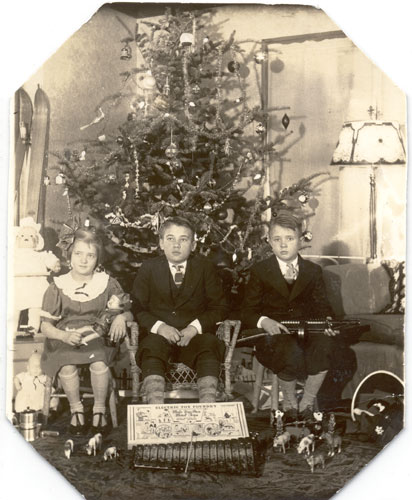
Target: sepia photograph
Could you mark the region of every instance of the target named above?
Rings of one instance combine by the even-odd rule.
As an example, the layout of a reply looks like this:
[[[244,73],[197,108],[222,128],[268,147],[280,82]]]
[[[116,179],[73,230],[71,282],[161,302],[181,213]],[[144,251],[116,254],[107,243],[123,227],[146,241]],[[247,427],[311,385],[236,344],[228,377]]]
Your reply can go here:
[[[23,66],[2,93],[3,116],[4,279],[2,309],[4,320],[2,435],[7,435],[0,463],[7,464],[7,497],[20,498],[26,494],[107,500],[111,498],[210,500],[324,500],[332,498],[402,498],[406,480],[406,388],[407,172],[408,151],[407,96],[411,81],[398,80],[408,36],[397,24],[409,12],[396,1],[385,9],[368,1],[369,9],[349,1],[346,14],[325,2],[244,3],[88,2],[62,3],[48,11],[48,0],[26,10],[40,25],[30,33],[18,27],[17,7],[10,10],[18,44],[8,35],[14,65]],[[36,34],[50,43],[34,57],[28,45]],[[368,36],[388,39],[386,44],[368,43]]]

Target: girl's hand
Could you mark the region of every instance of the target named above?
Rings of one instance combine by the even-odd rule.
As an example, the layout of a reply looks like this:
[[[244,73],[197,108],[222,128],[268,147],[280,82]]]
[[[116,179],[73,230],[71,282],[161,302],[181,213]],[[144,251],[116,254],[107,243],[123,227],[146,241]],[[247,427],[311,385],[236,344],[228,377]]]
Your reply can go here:
[[[126,334],[126,321],[123,315],[119,314],[113,319],[110,330],[109,334],[111,342],[117,342],[124,338]]]
[[[69,331],[65,331],[62,340],[66,343],[73,346],[77,346],[81,344],[82,338],[82,334],[75,330],[67,330]]]

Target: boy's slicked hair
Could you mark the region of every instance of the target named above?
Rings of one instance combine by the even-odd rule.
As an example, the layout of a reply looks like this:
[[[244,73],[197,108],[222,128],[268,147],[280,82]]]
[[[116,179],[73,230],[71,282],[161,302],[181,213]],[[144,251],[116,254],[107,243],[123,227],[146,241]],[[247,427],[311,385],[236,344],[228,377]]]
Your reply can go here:
[[[194,238],[195,233],[195,229],[192,223],[187,219],[183,217],[179,216],[175,216],[169,218],[164,221],[159,230],[159,236],[162,240],[163,239],[166,229],[171,226],[174,225],[182,227],[185,227],[190,230],[192,234],[192,238]]]
[[[289,212],[283,211],[275,215],[270,221],[269,234],[271,234],[272,229],[276,226],[280,226],[286,228],[291,229],[298,232],[299,236],[302,234],[303,230],[302,225],[302,221]]]

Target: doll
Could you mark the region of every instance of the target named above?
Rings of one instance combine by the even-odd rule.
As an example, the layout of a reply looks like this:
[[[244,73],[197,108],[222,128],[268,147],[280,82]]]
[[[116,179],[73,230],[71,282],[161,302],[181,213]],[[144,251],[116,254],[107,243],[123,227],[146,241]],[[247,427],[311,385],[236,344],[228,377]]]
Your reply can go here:
[[[43,251],[44,241],[39,232],[41,225],[36,223],[31,217],[20,220],[20,225],[16,230],[16,236],[14,254],[14,332],[18,332],[19,320],[21,311],[28,309],[28,328],[35,333],[39,332],[40,322],[40,314],[43,296],[49,284],[47,278],[51,271],[56,273],[60,271],[61,267],[59,259],[51,252],[47,251]]]
[[[80,328],[76,331],[83,332],[84,335],[82,340],[82,344],[86,344],[95,338],[106,336],[109,332],[111,324],[115,316],[131,309],[130,295],[126,293],[116,295],[112,295],[109,299],[105,310],[93,325]]]
[[[46,380],[46,376],[42,371],[40,362],[41,358],[41,354],[35,350],[30,356],[27,363],[27,370],[18,374],[14,377],[14,385],[17,392],[15,399],[15,412],[18,413],[22,412],[28,409],[38,411],[43,408],[44,394]],[[58,398],[52,398],[50,404],[50,409],[55,411],[58,403]]]

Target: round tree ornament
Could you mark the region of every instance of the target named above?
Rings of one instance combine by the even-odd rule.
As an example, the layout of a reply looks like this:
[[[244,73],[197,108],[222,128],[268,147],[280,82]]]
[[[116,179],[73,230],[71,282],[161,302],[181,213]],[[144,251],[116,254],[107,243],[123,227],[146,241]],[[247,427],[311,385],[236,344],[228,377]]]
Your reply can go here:
[[[169,146],[166,148],[165,153],[168,158],[172,158],[176,156],[178,153],[178,149],[175,143],[171,142]]]

